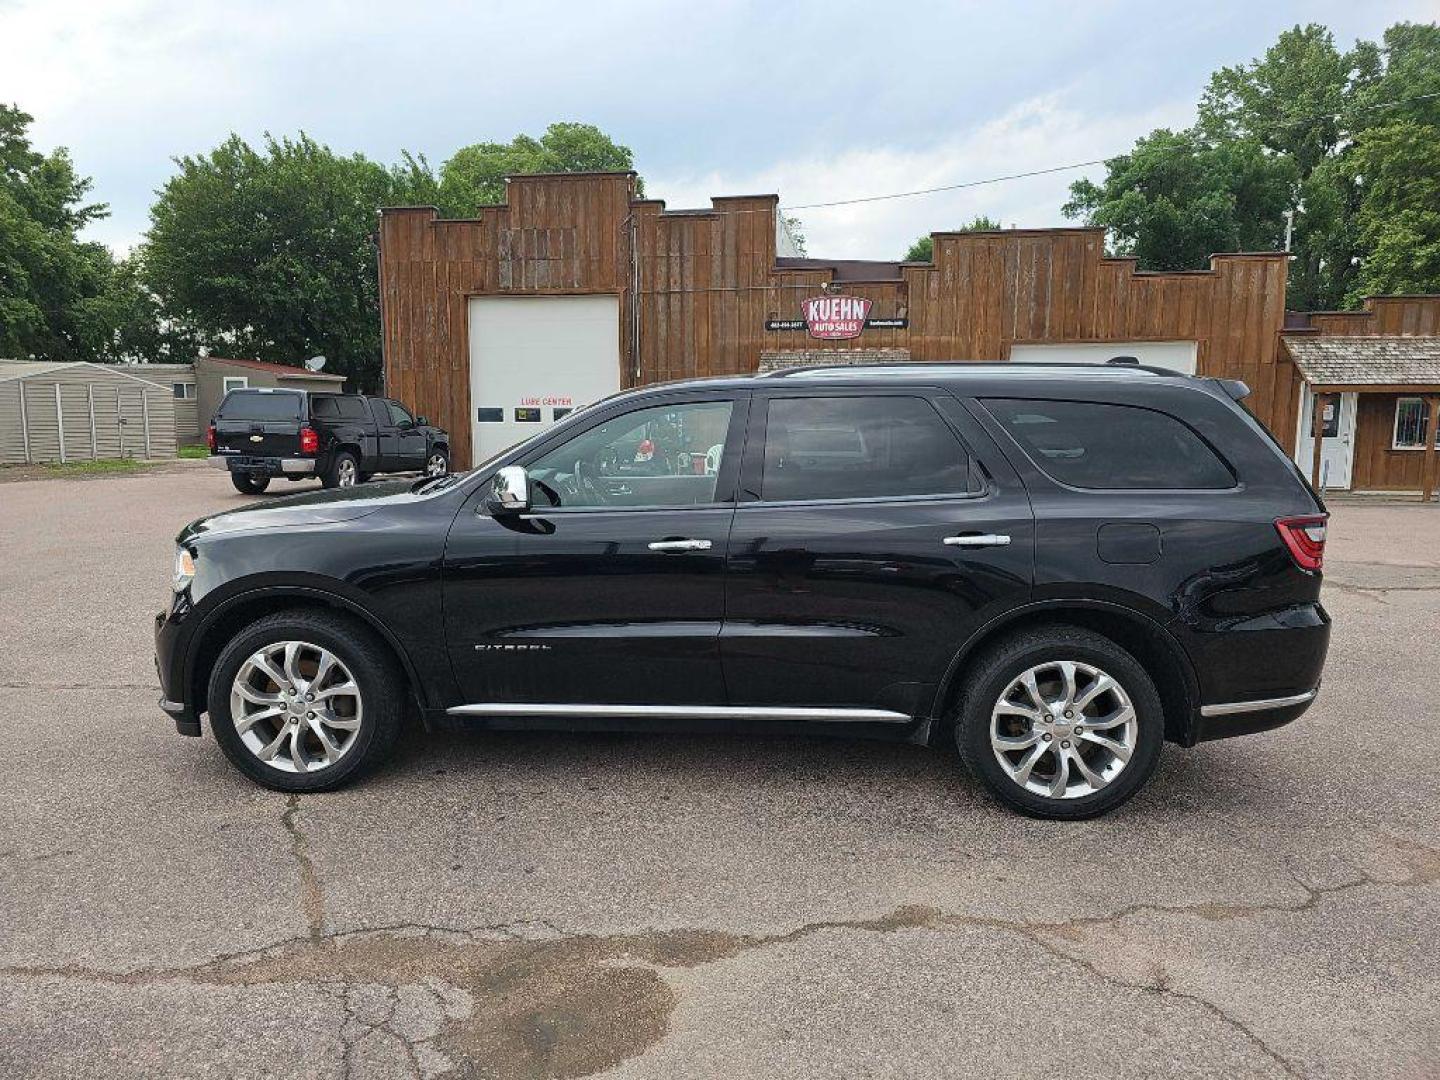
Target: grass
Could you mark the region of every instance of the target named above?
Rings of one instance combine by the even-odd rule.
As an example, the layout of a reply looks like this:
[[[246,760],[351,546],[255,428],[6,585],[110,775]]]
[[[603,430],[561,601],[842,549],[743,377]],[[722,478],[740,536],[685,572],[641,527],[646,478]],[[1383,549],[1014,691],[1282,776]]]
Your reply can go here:
[[[177,456],[181,459],[204,459],[210,456],[209,451],[207,446],[201,444],[199,445],[183,445],[179,447]]]
[[[124,473],[137,471],[147,467],[150,462],[129,458],[86,460],[63,463],[51,463],[44,466],[45,472],[57,475],[99,474]]]

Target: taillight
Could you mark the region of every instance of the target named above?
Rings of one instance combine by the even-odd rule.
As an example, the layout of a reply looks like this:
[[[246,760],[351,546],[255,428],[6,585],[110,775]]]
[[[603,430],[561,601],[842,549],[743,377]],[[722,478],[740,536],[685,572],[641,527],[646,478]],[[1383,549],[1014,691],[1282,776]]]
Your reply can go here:
[[[309,427],[302,427],[299,433],[299,448],[301,453],[312,454],[317,453],[319,448],[319,437],[315,430]]]
[[[216,433],[216,429],[213,424],[208,426],[206,438],[207,444],[207,448],[213,453],[216,449],[217,442]]]
[[[1318,571],[1322,569],[1326,530],[1327,515],[1315,515],[1280,518],[1275,521],[1275,526],[1297,566],[1306,571]]]

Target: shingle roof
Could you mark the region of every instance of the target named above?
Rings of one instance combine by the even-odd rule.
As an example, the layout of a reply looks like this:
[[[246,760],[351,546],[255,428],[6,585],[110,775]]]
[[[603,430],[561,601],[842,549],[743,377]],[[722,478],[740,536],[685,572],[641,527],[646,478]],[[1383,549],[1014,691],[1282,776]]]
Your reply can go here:
[[[1286,335],[1283,339],[1285,347],[1308,384],[1319,386],[1410,385],[1440,387],[1440,337]]]

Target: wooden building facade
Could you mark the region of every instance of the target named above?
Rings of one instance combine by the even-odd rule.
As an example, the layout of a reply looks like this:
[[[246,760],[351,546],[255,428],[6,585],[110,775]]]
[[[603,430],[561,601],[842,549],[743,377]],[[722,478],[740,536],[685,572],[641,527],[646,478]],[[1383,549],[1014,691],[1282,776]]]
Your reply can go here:
[[[1100,358],[1121,353],[1200,374],[1243,379],[1253,389],[1248,404],[1290,452],[1296,452],[1303,379],[1280,343],[1285,327],[1286,254],[1216,254],[1207,270],[1170,273],[1139,272],[1133,260],[1105,257],[1103,229],[1082,228],[934,234],[934,260],[926,263],[837,262],[777,256],[777,195],[717,197],[703,210],[669,210],[660,201],[635,198],[633,173],[515,176],[507,182],[507,200],[470,220],[444,220],[431,208],[386,209],[381,217],[379,258],[386,390],[451,430],[456,465],[473,464],[472,446],[485,452],[483,418],[522,413],[543,423],[546,403],[557,403],[556,416],[583,401],[537,384],[512,401],[487,396],[503,367],[538,371],[544,358],[513,353],[530,318],[538,336],[565,305],[511,302],[503,315],[495,300],[613,297],[614,323],[595,362],[614,366],[614,389],[664,380],[751,372],[788,352],[812,361],[818,351],[843,360],[858,350],[919,361]],[[863,302],[863,331],[843,340],[817,339],[803,316],[808,299],[845,296]],[[485,334],[505,343],[486,352]]]

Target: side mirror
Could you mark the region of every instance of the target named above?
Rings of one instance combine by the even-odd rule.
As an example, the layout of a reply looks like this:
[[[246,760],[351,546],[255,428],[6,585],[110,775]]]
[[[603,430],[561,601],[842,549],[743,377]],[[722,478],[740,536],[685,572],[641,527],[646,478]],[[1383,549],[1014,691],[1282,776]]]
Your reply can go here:
[[[428,426],[429,422],[428,418],[422,415],[417,418],[415,422],[417,426]]]
[[[490,503],[493,512],[507,514],[520,513],[530,510],[529,478],[524,466],[507,466],[499,469],[493,478]]]

